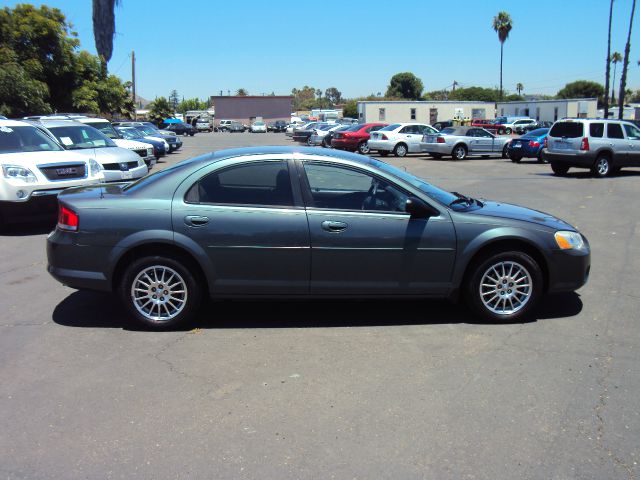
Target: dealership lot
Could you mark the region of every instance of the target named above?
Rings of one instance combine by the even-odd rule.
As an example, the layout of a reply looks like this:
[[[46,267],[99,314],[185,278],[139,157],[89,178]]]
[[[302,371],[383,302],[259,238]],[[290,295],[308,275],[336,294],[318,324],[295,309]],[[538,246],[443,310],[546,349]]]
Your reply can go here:
[[[46,273],[45,238],[51,225],[16,226],[0,237],[4,313],[0,326],[0,474],[9,478],[223,478],[637,478],[640,453],[639,373],[640,335],[637,325],[640,296],[636,288],[640,263],[640,217],[637,206],[639,170],[630,170],[617,177],[593,180],[587,172],[570,173],[567,178],[554,177],[549,166],[525,161],[518,165],[502,159],[434,160],[419,154],[386,160],[449,190],[524,205],[557,215],[578,227],[592,243],[591,281],[577,293],[547,298],[535,322],[497,326],[478,323],[464,308],[439,302],[213,302],[203,309],[195,330],[159,333],[137,331],[126,322],[123,309],[109,295],[75,291],[61,286]],[[184,139],[183,150],[164,158],[157,168],[215,149],[250,145],[293,144],[284,134],[204,133]]]

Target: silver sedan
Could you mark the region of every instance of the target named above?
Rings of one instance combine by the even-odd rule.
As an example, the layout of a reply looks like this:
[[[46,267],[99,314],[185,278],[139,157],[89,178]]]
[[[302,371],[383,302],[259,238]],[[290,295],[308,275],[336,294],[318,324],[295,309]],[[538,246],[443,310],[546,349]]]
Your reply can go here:
[[[450,155],[457,160],[463,160],[469,155],[488,155],[492,153],[501,153],[503,158],[507,158],[507,146],[511,139],[510,137],[504,137],[496,136],[490,132],[481,128],[465,126],[445,128],[436,134],[429,133],[424,135],[420,144],[420,151],[428,153],[434,158],[438,159],[446,155]]]

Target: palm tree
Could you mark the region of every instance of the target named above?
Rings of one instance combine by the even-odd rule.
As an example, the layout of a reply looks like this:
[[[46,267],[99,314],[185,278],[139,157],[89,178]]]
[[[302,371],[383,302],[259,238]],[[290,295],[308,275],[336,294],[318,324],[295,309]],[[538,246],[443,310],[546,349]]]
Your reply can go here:
[[[630,16],[630,20],[627,41],[625,46],[625,50],[622,73],[620,82],[619,101],[619,119],[623,120],[624,102],[626,91],[626,85],[627,71],[629,62],[630,46],[630,42],[635,11],[636,0],[633,0],[631,12]]]
[[[115,31],[115,5],[119,3],[119,0],[92,0],[92,15],[94,35],[97,53],[103,60],[105,64],[111,59],[113,48],[113,39]]]
[[[604,117],[608,119],[609,105],[608,93],[609,89],[610,68],[611,54],[611,36],[612,18],[613,6],[614,0],[610,0],[610,8],[608,30],[608,38],[607,51],[605,80],[604,111]]]
[[[248,92],[247,90],[243,88],[239,88],[236,92],[235,96],[248,96]]]
[[[522,83],[517,83],[516,88],[519,96],[524,88],[524,87]]]
[[[497,32],[501,47],[500,58],[500,101],[503,97],[503,49],[504,43],[507,39],[513,25],[512,19],[508,13],[504,11],[500,11],[493,19],[492,28]]]
[[[617,63],[621,62],[623,59],[622,55],[618,52],[614,52],[611,56],[610,61],[614,66],[613,80],[612,84],[611,99],[611,105],[613,106],[615,103],[615,81],[616,75]]]

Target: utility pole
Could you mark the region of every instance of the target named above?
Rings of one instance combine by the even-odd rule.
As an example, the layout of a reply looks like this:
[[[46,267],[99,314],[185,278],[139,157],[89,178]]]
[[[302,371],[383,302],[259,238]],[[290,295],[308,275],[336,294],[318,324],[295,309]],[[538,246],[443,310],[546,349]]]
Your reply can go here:
[[[134,107],[134,117],[135,115],[135,108],[137,107],[136,90],[135,68],[135,53],[136,52],[132,51],[131,57],[132,63],[131,65],[132,69],[132,92]]]

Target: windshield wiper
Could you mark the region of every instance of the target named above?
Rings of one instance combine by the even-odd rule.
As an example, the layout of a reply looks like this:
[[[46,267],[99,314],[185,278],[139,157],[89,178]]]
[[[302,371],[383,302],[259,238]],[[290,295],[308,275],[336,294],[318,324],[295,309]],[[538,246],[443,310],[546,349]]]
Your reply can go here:
[[[454,195],[459,198],[457,198],[450,203],[449,206],[451,206],[459,204],[467,204],[471,205],[473,203],[473,199],[470,198],[457,192],[450,192]]]

